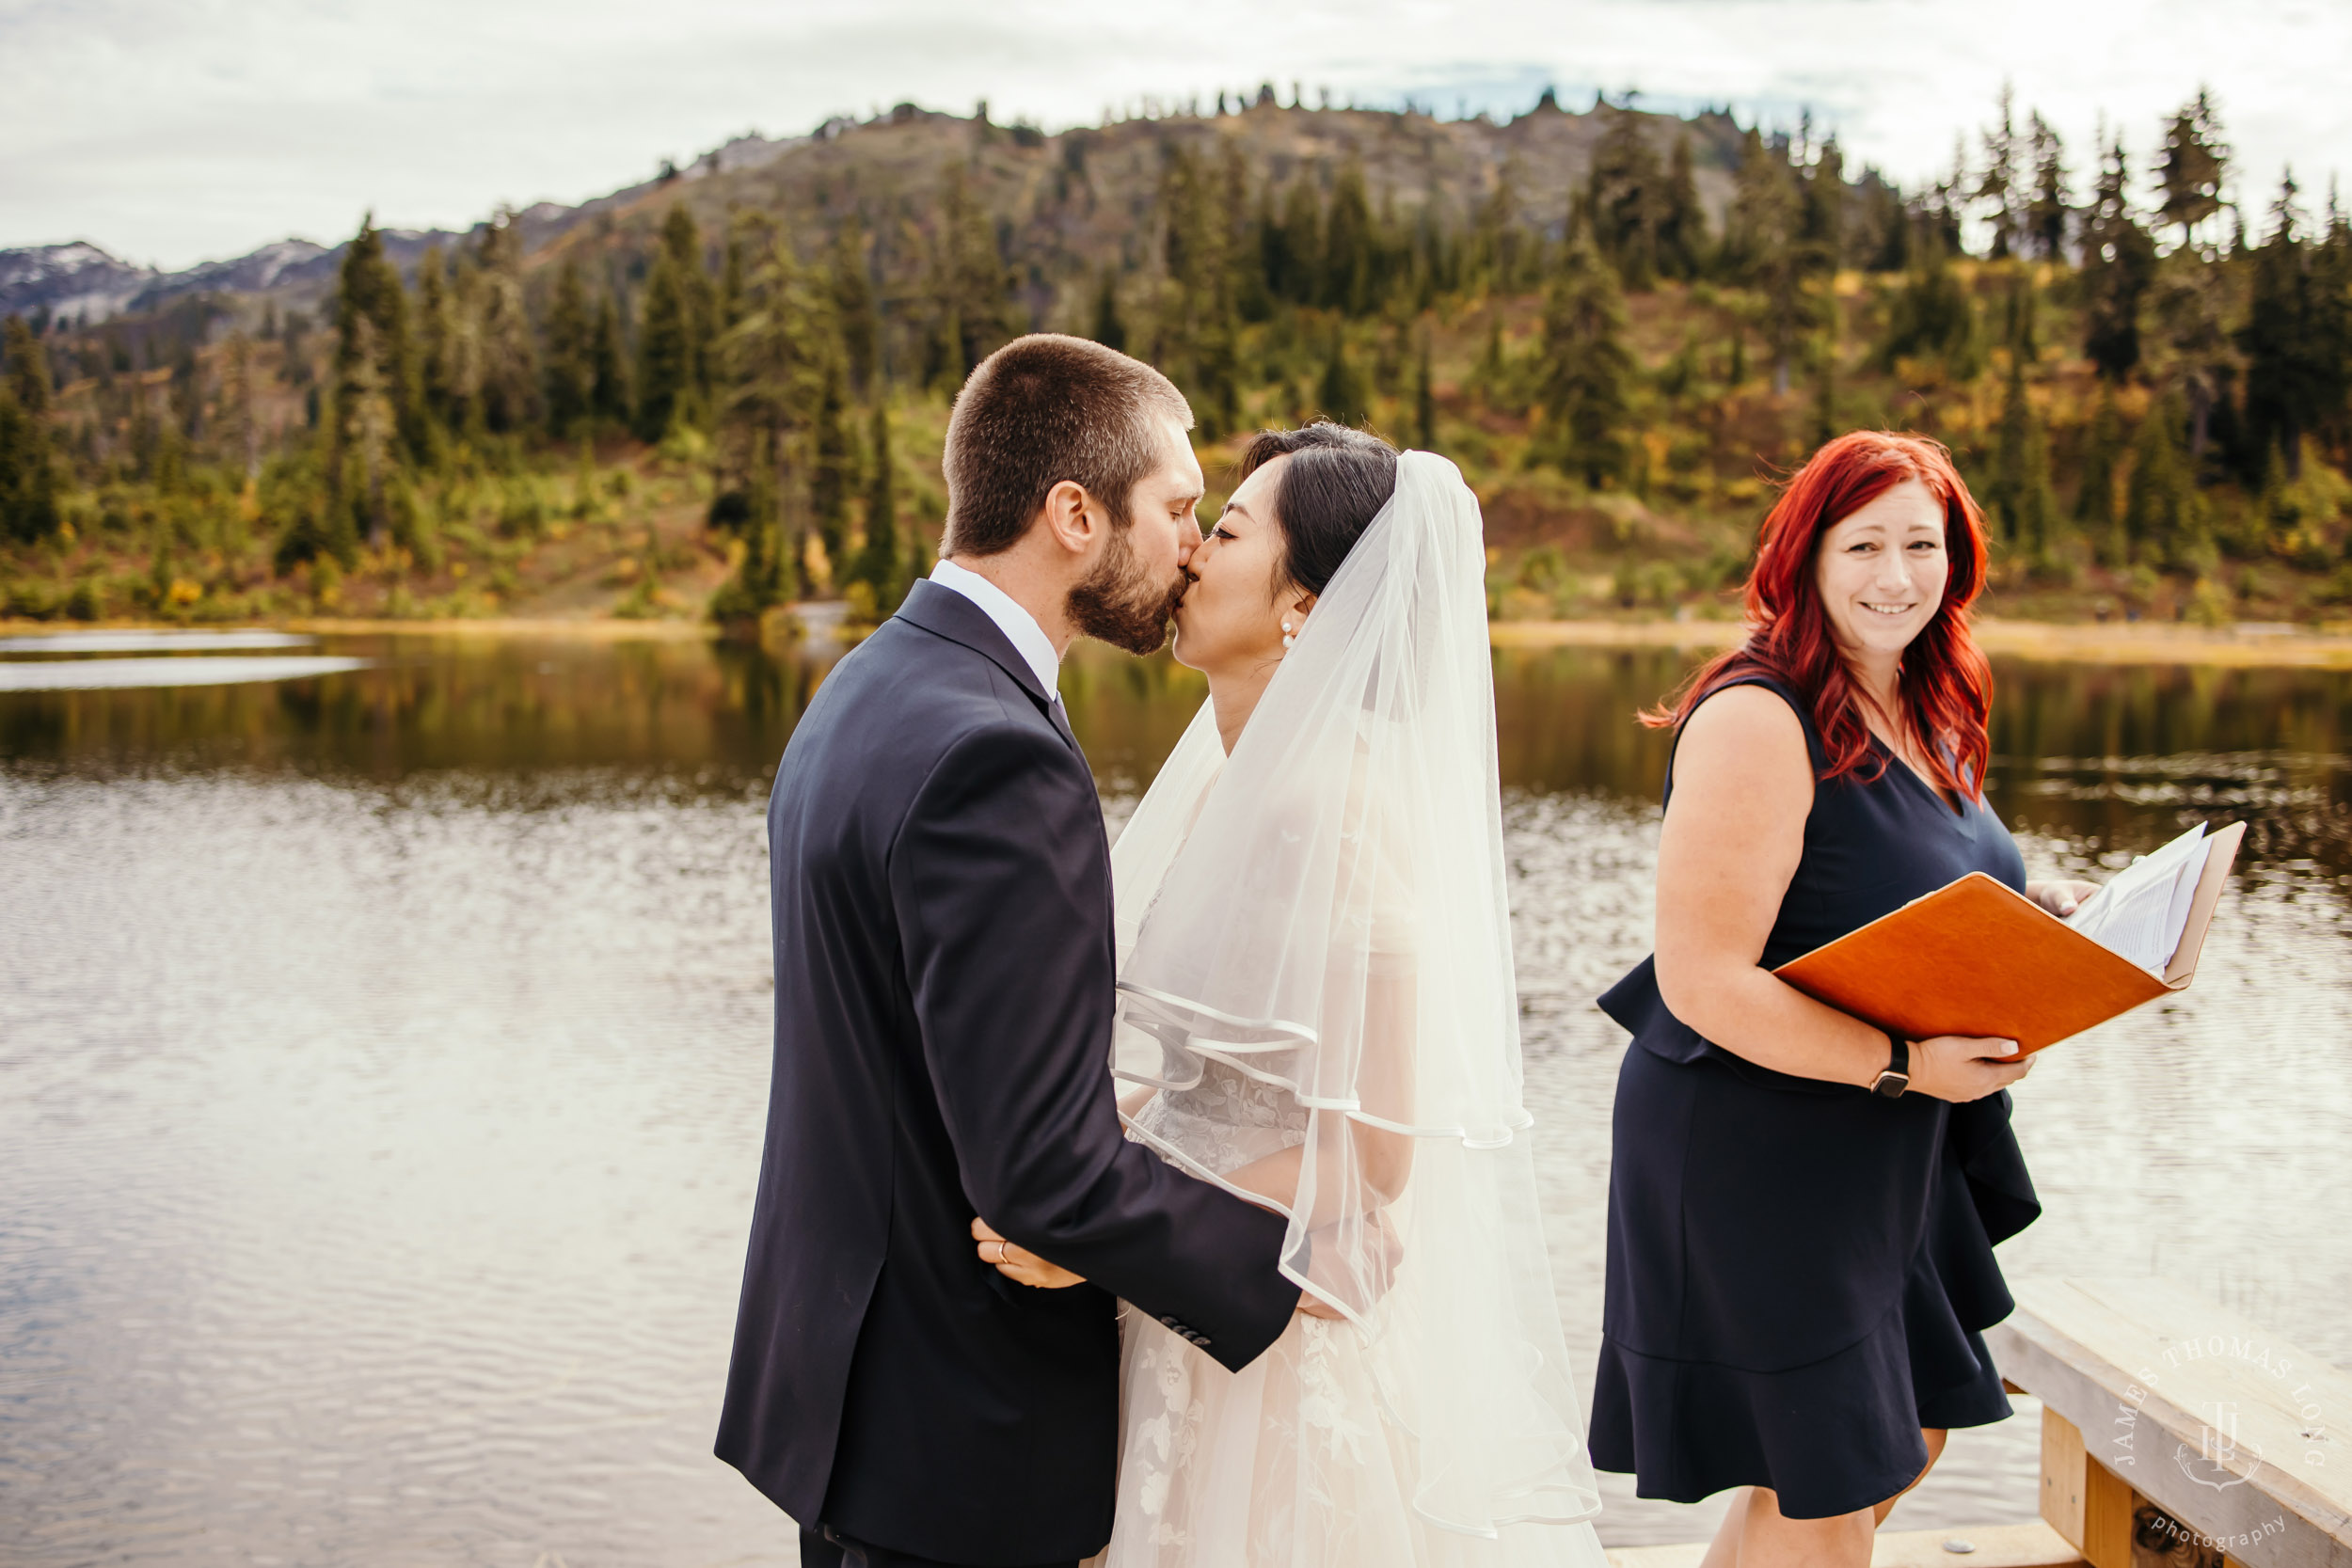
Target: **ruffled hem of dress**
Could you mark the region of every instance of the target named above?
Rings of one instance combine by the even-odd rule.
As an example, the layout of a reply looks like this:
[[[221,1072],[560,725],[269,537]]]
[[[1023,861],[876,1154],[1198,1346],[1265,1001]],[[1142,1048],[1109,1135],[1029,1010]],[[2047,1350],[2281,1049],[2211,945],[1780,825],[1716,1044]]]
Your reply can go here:
[[[1901,1300],[1860,1340],[1806,1366],[1770,1371],[1642,1354],[1604,1335],[1596,1382],[1590,1449],[1598,1468],[1637,1476],[1637,1496],[1691,1503],[1742,1484],[1772,1487],[1788,1518],[1828,1518],[1873,1506],[1908,1487],[1928,1462],[1920,1430],[1991,1425],[2013,1413],[1980,1333],[2010,1310],[1997,1271],[1955,1293],[1936,1264],[1937,1240],[1931,1236],[1906,1280]]]

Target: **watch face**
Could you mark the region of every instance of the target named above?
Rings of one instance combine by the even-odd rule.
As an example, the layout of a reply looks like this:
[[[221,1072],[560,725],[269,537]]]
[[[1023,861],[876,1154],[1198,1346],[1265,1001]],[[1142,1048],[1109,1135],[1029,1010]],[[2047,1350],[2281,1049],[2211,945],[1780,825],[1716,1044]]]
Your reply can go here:
[[[1908,1088],[1908,1075],[1888,1070],[1883,1071],[1873,1085],[1873,1092],[1887,1098],[1899,1098]]]

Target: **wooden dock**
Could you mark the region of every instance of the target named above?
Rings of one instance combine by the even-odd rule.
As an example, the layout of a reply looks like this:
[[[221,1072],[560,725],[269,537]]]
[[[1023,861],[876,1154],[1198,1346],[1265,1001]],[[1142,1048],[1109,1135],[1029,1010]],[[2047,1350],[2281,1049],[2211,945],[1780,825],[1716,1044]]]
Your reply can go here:
[[[2043,1402],[2039,1522],[1955,1529],[1883,1532],[1875,1539],[1872,1568],[2352,1568],[2352,1439],[2331,1422],[2352,1421],[2352,1378],[2244,1319],[2159,1280],[2039,1280],[2016,1284],[2017,1311],[1985,1337],[2009,1386]],[[1699,1568],[1706,1545],[1613,1548],[1607,1556],[1615,1568]]]

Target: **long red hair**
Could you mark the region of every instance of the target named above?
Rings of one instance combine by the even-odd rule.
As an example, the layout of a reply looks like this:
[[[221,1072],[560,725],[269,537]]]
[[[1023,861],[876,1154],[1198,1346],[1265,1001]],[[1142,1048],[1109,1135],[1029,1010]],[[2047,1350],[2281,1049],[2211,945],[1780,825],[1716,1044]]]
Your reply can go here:
[[[1902,657],[1899,702],[1914,734],[1924,742],[1936,784],[1967,798],[1980,799],[1989,752],[1990,667],[1969,630],[1969,610],[1983,586],[1988,555],[1982,515],[1943,445],[1925,436],[1863,430],[1826,442],[1788,481],[1759,530],[1756,558],[1743,590],[1749,630],[1745,642],[1707,663],[1667,704],[1639,715],[1651,727],[1679,726],[1706,698],[1730,679],[1752,673],[1772,675],[1808,703],[1828,760],[1824,778],[1879,778],[1885,763],[1873,757],[1860,693],[1836,642],[1816,586],[1815,563],[1820,540],[1826,530],[1899,483],[1916,479],[1940,499],[1946,512],[1949,572],[1941,605]]]

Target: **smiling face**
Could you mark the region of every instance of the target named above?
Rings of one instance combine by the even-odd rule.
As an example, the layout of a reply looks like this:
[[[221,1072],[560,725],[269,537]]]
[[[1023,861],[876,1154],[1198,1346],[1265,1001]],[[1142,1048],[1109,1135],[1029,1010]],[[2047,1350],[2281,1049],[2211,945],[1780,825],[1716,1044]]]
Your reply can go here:
[[[1945,504],[1921,481],[1906,479],[1824,530],[1816,553],[1815,584],[1836,642],[1848,657],[1899,657],[1941,607],[1950,573]]]
[[[1214,527],[1191,555],[1187,572],[1191,580],[1176,611],[1175,658],[1207,673],[1279,660],[1284,653],[1282,621],[1300,626],[1314,598],[1288,582],[1283,570],[1283,541],[1274,505],[1281,472],[1293,459],[1284,454],[1268,461],[1248,475],[1232,496]]]

